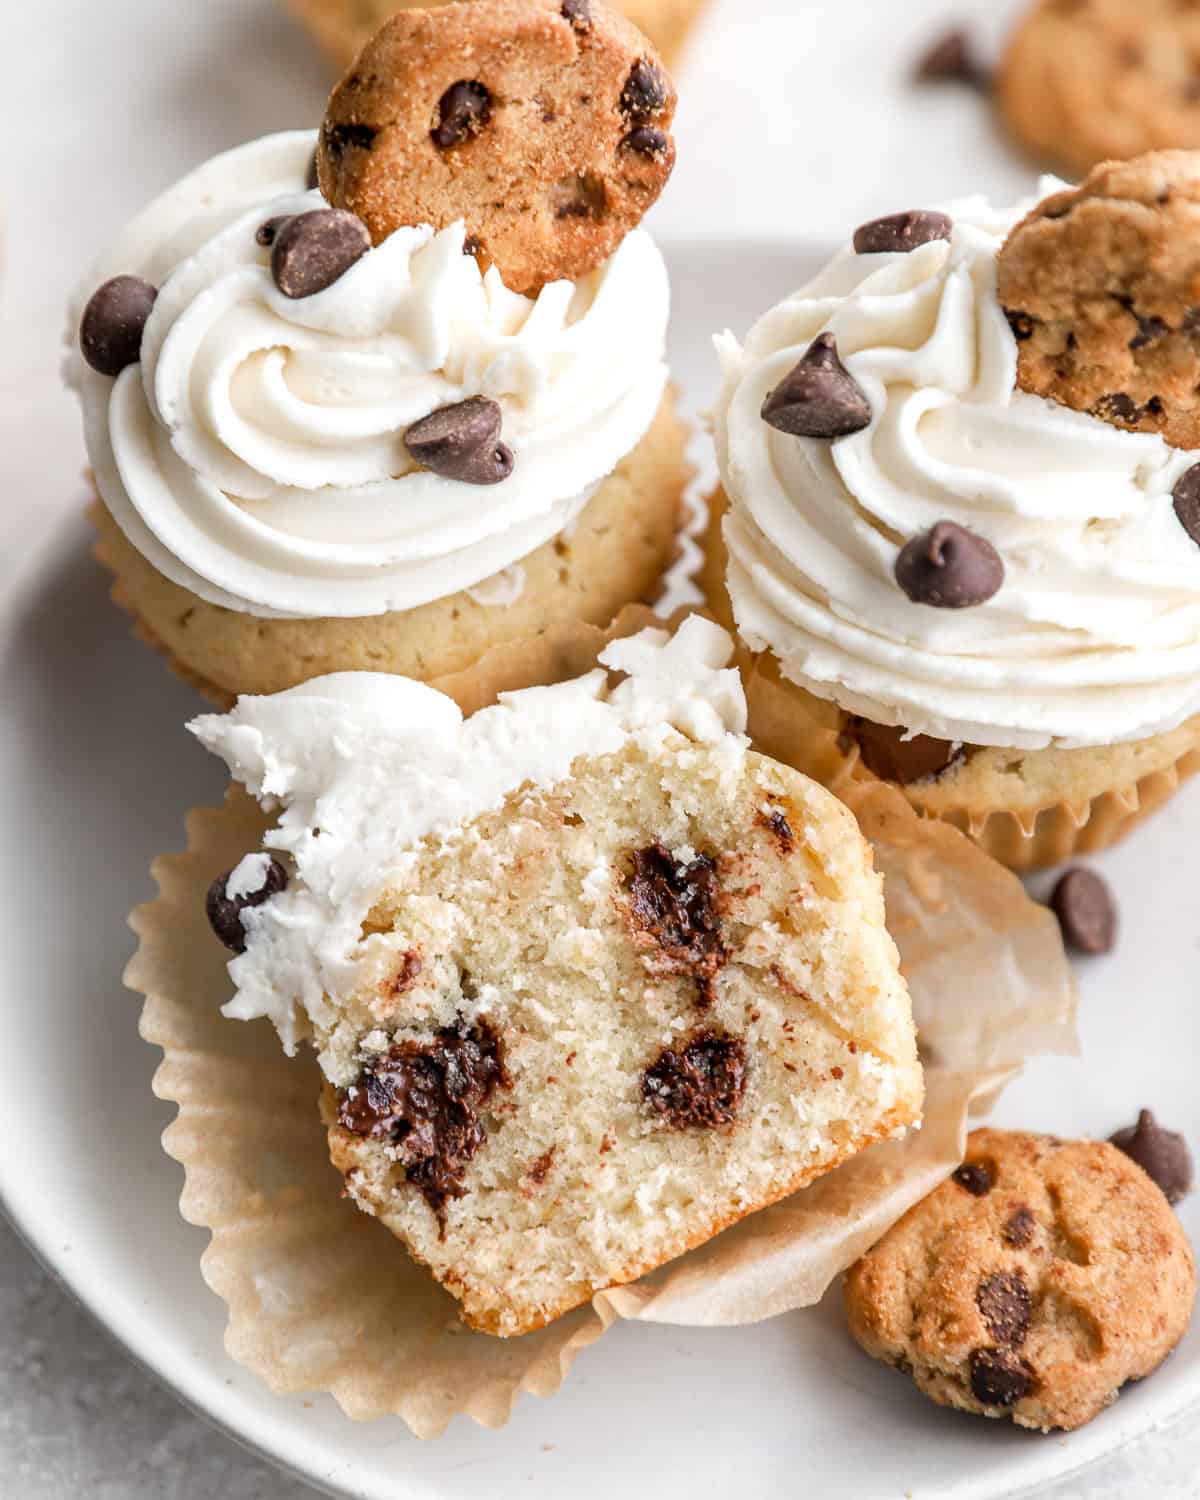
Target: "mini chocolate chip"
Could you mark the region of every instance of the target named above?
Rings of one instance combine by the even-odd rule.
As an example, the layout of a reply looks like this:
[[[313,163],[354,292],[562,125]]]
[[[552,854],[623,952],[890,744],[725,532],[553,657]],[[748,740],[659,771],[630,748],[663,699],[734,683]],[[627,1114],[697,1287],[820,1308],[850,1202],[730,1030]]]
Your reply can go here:
[[[306,188],[310,190],[317,189],[319,185],[318,156],[316,148],[310,157],[306,175]]]
[[[431,134],[435,145],[444,150],[457,146],[483,129],[491,118],[492,97],[485,85],[473,80],[465,80],[453,84],[441,97],[438,108],[438,124]]]
[[[1190,1191],[1193,1180],[1193,1163],[1186,1140],[1181,1134],[1163,1129],[1150,1109],[1141,1109],[1135,1126],[1120,1130],[1110,1137],[1110,1142],[1137,1163],[1160,1188],[1171,1205],[1177,1203]]]
[[[255,235],[256,243],[261,246],[266,247],[272,246],[282,226],[287,223],[290,216],[282,215],[272,217],[260,225]]]
[[[1157,316],[1145,317],[1134,313],[1138,324],[1138,332],[1129,342],[1128,346],[1130,350],[1135,351],[1144,347],[1156,338],[1169,331],[1168,325]]]
[[[983,1163],[965,1162],[951,1174],[951,1180],[975,1197],[985,1197],[993,1185],[993,1175],[988,1166]]]
[[[1028,1333],[1032,1308],[1031,1294],[1020,1272],[997,1272],[981,1281],[976,1292],[976,1303],[993,1339],[999,1344],[1017,1347],[1024,1343]]]
[[[444,477],[468,483],[485,485],[498,483],[510,475],[514,465],[513,453],[500,440],[502,413],[497,402],[482,396],[475,396],[439,409],[409,427],[405,435],[405,443],[412,457],[424,467]]]
[[[1001,1408],[1012,1407],[1034,1388],[1035,1377],[1032,1367],[1009,1349],[976,1349],[971,1354],[969,1364],[970,1391],[982,1405]]]
[[[981,605],[998,593],[1004,581],[1004,565],[995,548],[984,538],[952,522],[942,521],[911,540],[901,549],[895,564],[895,577],[901,589],[916,604],[938,608],[957,609]]]
[[[953,29],[935,42],[919,60],[914,71],[914,77],[919,82],[961,82],[973,87],[986,88],[989,82],[987,71],[975,59],[966,32],[961,29]]]
[[[654,1063],[642,1073],[641,1094],[648,1108],[671,1129],[714,1128],[731,1123],[739,1112],[747,1082],[745,1044],[738,1038],[707,1030],[692,1036],[680,1050],[664,1049]]]
[[[642,155],[653,157],[659,157],[667,150],[669,139],[666,133],[657,127],[639,126],[627,134],[621,142],[622,147]]]
[[[620,96],[620,108],[623,114],[636,123],[646,123],[665,107],[668,93],[666,81],[661,71],[643,58],[634,64]]]
[[[1031,315],[1023,311],[1004,309],[1005,315],[1015,339],[1019,342],[1023,342],[1032,337],[1034,330],[1034,320]]]
[[[1200,462],[1191,466],[1177,482],[1173,490],[1174,511],[1179,522],[1192,541],[1200,545]]]
[[[319,293],[333,284],[371,248],[370,234],[362,220],[345,210],[329,208],[309,211],[293,217],[277,230],[272,248],[271,271],[277,287],[287,298],[300,299]]]
[[[910,210],[879,218],[862,225],[855,231],[853,238],[854,251],[859,254],[893,253],[908,253],[928,243],[950,240],[954,222],[945,214],[922,210]]]
[[[777,841],[783,854],[787,855],[793,852],[795,845],[795,836],[787,817],[779,808],[771,808],[768,812],[760,814],[760,821]]]
[[[378,132],[376,128],[368,124],[351,122],[328,125],[324,128],[323,137],[328,151],[336,158],[340,159],[348,148],[370,150]],[[314,181],[310,186],[317,186]]]
[[[1151,397],[1141,406],[1125,392],[1117,392],[1104,395],[1097,399],[1089,410],[1089,414],[1111,423],[1135,424],[1147,417],[1159,417],[1162,412],[1162,401],[1157,395]]]
[[[963,760],[967,752],[963,745],[924,735],[908,736],[903,727],[879,725],[863,718],[854,718],[847,723],[848,738],[858,745],[860,758],[867,769],[880,778],[906,785],[932,780]]]
[[[1089,955],[1109,954],[1115,946],[1117,927],[1117,914],[1115,904],[1107,883],[1093,871],[1078,867],[1065,873],[1055,886],[1050,899],[1050,905],[1058,919],[1064,939],[1072,948]]]
[[[267,865],[262,885],[233,899],[227,895],[227,884],[234,870],[228,870],[212,882],[206,895],[206,915],[214,933],[228,949],[236,953],[242,953],[246,947],[246,934],[241,918],[242,911],[261,905],[286,888],[288,883],[287,871],[279,861],[272,858]]]
[[[590,0],[563,0],[561,15],[578,31],[587,31],[591,25],[591,15]]]
[[[827,331],[817,337],[796,366],[767,396],[761,410],[762,420],[777,430],[795,436],[833,439],[864,430],[871,422],[871,408],[866,396],[839,359],[835,336]]]
[[[82,315],[79,332],[80,349],[86,362],[101,374],[116,377],[127,367],[139,361],[143,331],[157,296],[157,288],[136,276],[122,275],[106,281],[91,296]]]
[[[1011,1214],[1002,1228],[1001,1235],[1006,1244],[1014,1248],[1024,1248],[1031,1242],[1036,1225],[1036,1221],[1031,1209],[1023,1205]]]

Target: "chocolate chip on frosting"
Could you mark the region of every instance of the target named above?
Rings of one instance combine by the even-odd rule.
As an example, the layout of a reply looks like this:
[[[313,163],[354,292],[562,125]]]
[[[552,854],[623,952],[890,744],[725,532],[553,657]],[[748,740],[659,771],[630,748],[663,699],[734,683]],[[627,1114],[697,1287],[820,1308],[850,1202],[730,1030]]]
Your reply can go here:
[[[746,1051],[743,1041],[708,1029],[691,1037],[681,1049],[665,1048],[653,1064],[642,1073],[641,1095],[647,1107],[671,1129],[714,1128],[731,1123],[738,1115],[747,1086]]]
[[[255,238],[257,244],[263,247],[272,247],[282,226],[287,223],[290,216],[285,215],[269,217],[256,231]]]
[[[940,608],[966,608],[983,604],[998,592],[1004,582],[1004,565],[994,547],[984,538],[950,521],[941,521],[909,542],[901,549],[895,564],[895,577],[902,590],[914,603]]]
[[[278,227],[272,242],[271,271],[276,285],[287,298],[298,299],[317,294],[335,283],[371,248],[370,236],[364,223],[353,214],[341,209],[317,209],[294,216]]]
[[[412,457],[422,466],[443,477],[478,485],[489,485],[504,481],[512,472],[515,461],[512,451],[500,441],[503,414],[498,404],[490,398],[475,396],[439,409],[409,427],[405,435],[405,443]]]
[[[143,278],[122,274],[107,281],[91,295],[82,316],[79,333],[80,348],[86,362],[101,374],[114,377],[139,360],[143,332],[157,296],[157,289]]]
[[[457,146],[479,133],[488,123],[491,117],[492,98],[488,89],[476,80],[463,80],[454,84],[443,94],[438,107],[438,123],[432,134],[435,145],[443,151]]]
[[[954,222],[946,215],[938,212],[919,210],[910,210],[877,219],[862,225],[855,232],[853,239],[854,248],[857,254],[894,253],[908,253],[930,242],[950,240]]]
[[[1200,546],[1200,462],[1188,468],[1177,482],[1172,493],[1175,514],[1180,524],[1191,540]]]
[[[1050,904],[1058,918],[1066,943],[1084,954],[1099,955],[1111,952],[1115,946],[1117,930],[1117,915],[1115,903],[1107,883],[1096,872],[1082,868],[1075,868],[1063,875],[1052,892]]]
[[[236,953],[244,953],[246,946],[246,933],[241,918],[244,911],[261,905],[286,888],[288,883],[287,871],[279,861],[272,857],[266,865],[260,886],[231,898],[227,890],[229,880],[233,873],[232,869],[217,877],[209,887],[206,898],[206,915],[214,933],[228,949]]]
[[[793,370],[767,396],[761,410],[762,420],[777,430],[795,436],[833,439],[863,430],[871,422],[871,408],[866,396],[840,361],[834,334],[826,332],[819,335]]]
[[[1123,1128],[1110,1137],[1110,1142],[1139,1165],[1163,1192],[1169,1203],[1176,1204],[1190,1191],[1193,1181],[1193,1163],[1186,1140],[1181,1134],[1167,1130],[1159,1125],[1152,1111],[1142,1108],[1135,1126]]]

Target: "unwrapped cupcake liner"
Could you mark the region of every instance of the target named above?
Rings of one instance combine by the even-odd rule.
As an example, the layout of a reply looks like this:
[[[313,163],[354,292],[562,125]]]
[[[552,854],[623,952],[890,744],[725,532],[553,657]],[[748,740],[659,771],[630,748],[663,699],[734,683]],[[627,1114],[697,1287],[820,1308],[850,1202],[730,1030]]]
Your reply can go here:
[[[847,796],[884,872],[889,922],[911,988],[926,1069],[927,1101],[923,1128],[868,1150],[790,1198],[762,1211],[635,1284],[614,1289],[537,1333],[506,1341],[469,1330],[458,1320],[456,1303],[383,1227],[344,1198],[342,1180],[329,1162],[318,1112],[319,1073],[311,1058],[286,1059],[270,1024],[227,1021],[218,1012],[232,994],[225,953],[208,930],[203,901],[210,881],[260,843],[267,819],[241,788],[232,788],[224,807],[189,814],[187,851],[155,861],[159,896],[132,915],[139,946],[125,979],[144,996],[141,1035],[164,1050],[154,1092],[179,1106],[163,1146],[184,1167],[183,1216],[211,1233],[200,1267],[206,1282],[228,1305],[227,1351],[277,1392],[327,1392],[356,1420],[399,1415],[418,1437],[435,1437],[458,1412],[491,1427],[505,1423],[520,1392],[548,1395],[559,1387],[575,1357],[618,1317],[703,1327],[747,1324],[817,1302],[835,1278],[961,1161],[969,1115],[986,1107],[1027,1058],[1039,1053],[1074,1051],[1075,988],[1053,914],[1029,900],[1017,880],[949,826],[920,820],[896,790],[879,783],[847,787]],[[540,662],[509,665],[543,671],[547,682],[588,669],[610,633],[592,632],[563,641]],[[477,706],[487,703],[494,662],[458,691]]]

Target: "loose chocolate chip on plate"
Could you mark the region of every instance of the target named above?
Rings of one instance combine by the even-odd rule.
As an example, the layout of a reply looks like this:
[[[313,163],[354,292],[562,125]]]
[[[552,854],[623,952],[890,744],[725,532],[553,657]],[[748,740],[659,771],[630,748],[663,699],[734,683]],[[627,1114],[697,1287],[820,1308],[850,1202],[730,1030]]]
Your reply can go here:
[[[495,484],[507,478],[514,468],[514,455],[500,440],[502,413],[498,404],[489,398],[477,396],[436,410],[409,427],[405,435],[405,443],[411,455],[419,464],[443,477],[479,485]]]
[[[1193,464],[1178,480],[1173,491],[1173,502],[1176,516],[1187,535],[1200,546],[1200,464]]]
[[[286,888],[288,881],[287,870],[278,860],[269,859],[260,885],[235,897],[228,896],[227,887],[234,870],[229,870],[212,881],[206,896],[206,915],[215,934],[227,948],[236,953],[244,952],[246,945],[246,934],[241,918],[243,911],[261,905]]]
[[[1111,892],[1106,882],[1093,871],[1076,867],[1063,875],[1052,892],[1050,904],[1058,919],[1065,941],[1076,950],[1089,955],[1107,954],[1114,948],[1117,930],[1117,911]]]
[[[993,1174],[986,1164],[965,1162],[951,1174],[951,1180],[975,1197],[985,1197],[993,1185]]]
[[[901,550],[895,563],[895,577],[902,590],[914,603],[939,608],[963,608],[981,605],[997,593],[1004,581],[1004,565],[995,548],[984,538],[952,522],[942,521],[910,541]]]
[[[975,1349],[970,1356],[970,1388],[975,1397],[982,1405],[1004,1408],[1013,1406],[1033,1389],[1035,1382],[1034,1372],[1027,1362],[1008,1349]]]
[[[589,29],[591,24],[591,17],[590,0],[563,0],[562,9],[562,14],[577,31],[585,31]]]
[[[954,222],[946,215],[934,211],[911,210],[879,218],[864,224],[856,230],[853,239],[854,251],[859,254],[894,253],[908,253],[928,243],[950,240]]]
[[[105,282],[93,293],[84,310],[79,331],[80,348],[86,362],[101,374],[115,377],[128,366],[139,361],[143,331],[157,296],[157,288],[141,278],[122,274]]]
[[[659,69],[643,59],[636,63],[630,73],[620,97],[621,112],[635,122],[644,122],[651,119],[665,107],[668,92],[665,78]]]
[[[255,235],[256,243],[261,246],[268,247],[272,246],[280,230],[290,216],[281,215],[270,218],[258,227]]]
[[[835,336],[828,332],[819,335],[793,370],[766,397],[761,410],[762,420],[777,430],[795,436],[833,439],[864,430],[871,422],[871,408],[866,396],[839,359]]]
[[[491,118],[492,97],[485,85],[473,80],[464,80],[454,84],[442,95],[438,107],[438,123],[432,134],[435,145],[444,150],[454,147],[480,132]]]
[[[1000,1272],[989,1276],[979,1283],[976,1293],[976,1303],[992,1337],[998,1344],[1016,1347],[1024,1343],[1028,1333],[1032,1308],[1031,1294],[1020,1272]]]
[[[847,724],[848,739],[858,745],[860,759],[866,768],[881,779],[909,785],[934,779],[964,759],[966,746],[926,735],[909,736],[903,727],[878,725],[864,718],[853,718]]]
[[[919,60],[914,71],[914,77],[919,82],[961,82],[973,87],[986,88],[989,82],[987,72],[975,59],[966,33],[960,28],[948,32],[932,45]]]
[[[371,247],[370,235],[363,221],[345,210],[331,208],[314,210],[294,216],[277,230],[272,246],[271,271],[277,287],[287,298],[300,299],[323,291],[340,279]]]
[[[1159,1187],[1171,1204],[1177,1203],[1190,1191],[1193,1180],[1193,1165],[1190,1151],[1183,1136],[1160,1126],[1151,1110],[1143,1109],[1139,1114],[1136,1125],[1122,1129],[1110,1137],[1110,1142],[1136,1162]]]

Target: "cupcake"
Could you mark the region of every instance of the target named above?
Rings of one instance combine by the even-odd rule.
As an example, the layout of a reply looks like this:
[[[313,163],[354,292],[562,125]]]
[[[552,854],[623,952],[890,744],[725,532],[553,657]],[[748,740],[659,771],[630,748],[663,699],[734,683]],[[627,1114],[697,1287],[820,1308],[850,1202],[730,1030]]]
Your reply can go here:
[[[406,0],[286,0],[289,7],[339,68],[348,67],[372,32],[397,11],[425,8]],[[708,0],[614,0],[615,6],[643,32],[668,63],[674,61]],[[562,9],[581,25],[587,21],[592,0],[564,0]]]
[[[469,717],[430,686],[393,676],[337,674],[194,721],[191,729],[270,815],[262,844],[212,880],[207,911],[216,936],[237,954],[228,967],[237,990],[223,1013],[239,1020],[271,1018],[288,1053],[311,1047],[320,1063],[329,1151],[353,1201],[388,1230],[458,1299],[469,1325],[500,1337],[532,1332],[608,1288],[631,1281],[919,1120],[923,1090],[911,1012],[869,847],[849,810],[814,782],[748,749],[743,693],[726,632],[694,615],[673,635],[652,629],[609,645],[585,677],[513,694]]]
[[[333,93],[324,131],[276,134],[204,164],[136,217],[84,281],[72,310],[69,373],[82,401],[102,559],[116,576],[115,595],[178,668],[223,706],[239,693],[271,693],[334,670],[392,671],[425,681],[474,669],[489,652],[576,623],[605,627],[629,603],[654,600],[676,552],[686,466],[663,354],[670,292],[663,259],[639,221],[671,172],[674,90],[642,36],[600,5],[582,33],[548,0],[481,0],[468,8],[399,15],[365,50],[360,71]],[[541,105],[523,102],[516,77],[535,77]],[[518,669],[493,688],[526,686]]]
[[[717,610],[735,622],[754,669],[748,686],[751,733],[764,749],[832,786],[872,776],[898,784],[918,812],[952,822],[1013,868],[1027,869],[1107,846],[1166,798],[1200,762],[1200,501],[1189,407],[1200,380],[1195,342],[1185,336],[1196,274],[1198,158],[1178,153],[1167,166],[1154,157],[1031,206],[998,212],[978,197],[939,211],[910,211],[863,225],[813,281],[765,315],[740,346],[730,334],[717,341],[725,379],[715,425],[722,480],[707,562]]]

